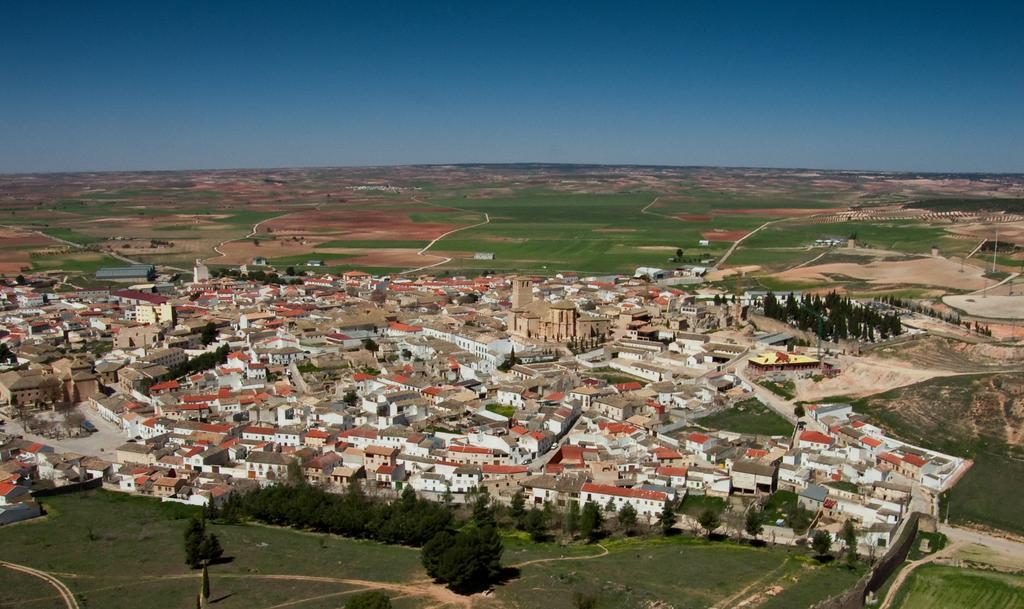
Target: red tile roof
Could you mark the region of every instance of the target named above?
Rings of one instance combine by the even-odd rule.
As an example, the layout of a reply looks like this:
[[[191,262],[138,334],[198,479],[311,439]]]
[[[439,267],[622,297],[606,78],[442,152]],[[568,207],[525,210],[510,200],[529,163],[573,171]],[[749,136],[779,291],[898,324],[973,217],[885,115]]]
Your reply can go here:
[[[582,488],[582,491],[594,494],[599,494],[638,499],[643,499],[660,501],[664,501],[668,498],[665,493],[658,491],[653,491],[589,483],[585,483]]]

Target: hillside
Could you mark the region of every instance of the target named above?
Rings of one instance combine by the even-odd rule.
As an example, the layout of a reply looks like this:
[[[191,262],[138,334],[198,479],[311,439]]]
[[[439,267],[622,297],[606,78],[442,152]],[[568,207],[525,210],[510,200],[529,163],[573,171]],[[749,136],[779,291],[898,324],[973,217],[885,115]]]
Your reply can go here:
[[[861,399],[855,405],[858,411],[866,414],[899,437],[915,444],[974,459],[974,465],[945,499],[944,509],[948,508],[950,520],[999,528],[1024,534],[1024,522],[1020,519],[1018,507],[1024,498],[1024,489],[1009,481],[1024,479],[1024,372],[1012,373],[967,375],[937,378]]]

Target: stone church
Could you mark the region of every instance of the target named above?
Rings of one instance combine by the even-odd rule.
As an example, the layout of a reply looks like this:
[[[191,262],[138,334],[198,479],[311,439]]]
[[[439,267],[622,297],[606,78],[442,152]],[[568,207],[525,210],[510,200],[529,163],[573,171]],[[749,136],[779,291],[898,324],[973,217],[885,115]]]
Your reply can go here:
[[[580,312],[573,303],[564,300],[551,303],[541,300],[534,300],[532,290],[532,281],[528,278],[517,277],[512,279],[512,305],[508,321],[509,332],[516,339],[534,342],[566,342],[574,338],[579,339],[603,336],[608,332],[609,322],[608,318],[589,315]]]

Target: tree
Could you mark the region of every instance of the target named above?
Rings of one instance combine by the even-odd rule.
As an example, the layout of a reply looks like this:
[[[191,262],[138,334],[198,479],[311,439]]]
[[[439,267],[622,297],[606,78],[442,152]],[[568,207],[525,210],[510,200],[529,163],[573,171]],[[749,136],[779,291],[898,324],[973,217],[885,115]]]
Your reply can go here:
[[[848,565],[852,567],[857,562],[857,537],[855,528],[851,519],[847,519],[842,530],[842,537],[846,547],[845,554]]]
[[[584,506],[580,518],[580,531],[583,536],[592,541],[598,537],[602,531],[603,523],[603,518],[601,510],[596,503],[589,501]]]
[[[200,546],[200,558],[206,564],[216,561],[223,556],[223,549],[216,535],[212,533],[205,537]]]
[[[201,341],[203,345],[210,345],[216,338],[218,332],[216,326],[213,322],[208,322],[203,328],[201,334]]]
[[[471,591],[484,587],[500,574],[501,570],[500,558],[504,548],[494,526],[474,527],[455,533],[444,531],[440,532],[424,545],[421,554],[421,559],[428,574],[437,580],[448,584],[455,591]]]
[[[489,526],[495,526],[496,523],[494,510],[490,503],[490,498],[488,494],[482,493],[475,501],[473,505],[473,521],[478,527]]]
[[[676,514],[674,506],[671,501],[666,500],[662,511],[659,517],[659,523],[662,529],[663,534],[667,536],[672,534],[676,520]]]
[[[201,595],[204,601],[210,597],[210,583],[208,569],[204,564],[202,572],[202,582]]]
[[[684,253],[682,248],[677,248],[676,252],[676,256],[677,260],[681,260],[683,256]]]
[[[705,531],[706,535],[710,538],[714,530],[720,526],[721,522],[718,512],[712,508],[705,508],[698,517],[698,522]]]
[[[392,609],[392,604],[390,598],[385,594],[379,591],[368,591],[352,595],[346,604],[344,605],[345,609]]]
[[[346,405],[350,407],[355,406],[358,400],[358,396],[355,391],[350,390],[344,394],[342,400]]]
[[[533,541],[538,542],[544,541],[547,537],[547,521],[544,512],[536,507],[532,507],[530,511],[526,513],[524,527]]]
[[[184,533],[185,563],[193,568],[198,568],[202,558],[201,549],[205,536],[205,525],[200,519],[193,517],[190,521]]]
[[[293,266],[288,266],[286,269],[286,275],[290,276],[294,276],[296,274],[295,271],[295,267]]]
[[[791,511],[787,517],[788,523],[793,530],[798,533],[805,531],[811,522],[812,516],[811,512],[805,508],[798,506],[795,510]]]
[[[795,416],[799,418],[804,417],[806,413],[804,406],[801,404],[796,404],[794,411]]]
[[[295,486],[303,485],[306,481],[304,475],[301,465],[297,459],[293,459],[287,464],[286,475],[288,484]]]
[[[618,512],[617,517],[619,525],[625,529],[627,533],[631,533],[637,522],[637,513],[635,508],[629,503],[625,503]]]
[[[614,514],[617,510],[614,498],[609,498],[608,502],[605,504],[604,508],[605,512]]]
[[[523,491],[519,489],[513,496],[511,501],[509,514],[513,519],[517,528],[523,528],[524,524],[523,519],[526,514],[525,505],[525,497]]]
[[[580,528],[580,504],[573,502],[569,502],[569,510],[565,514],[565,518],[562,522],[562,530],[568,535],[574,535]]]
[[[375,353],[379,350],[379,346],[376,342],[368,338],[363,341],[363,345],[366,350],[372,352],[370,353]]]
[[[25,285],[27,282],[26,278],[22,275],[18,274],[15,280],[18,285]]]
[[[812,537],[811,545],[817,557],[822,558],[829,556],[832,544],[832,539],[830,533],[820,529],[816,531]]]
[[[761,512],[754,507],[751,507],[747,512],[744,526],[745,532],[757,541],[758,538],[763,531],[763,520]]]

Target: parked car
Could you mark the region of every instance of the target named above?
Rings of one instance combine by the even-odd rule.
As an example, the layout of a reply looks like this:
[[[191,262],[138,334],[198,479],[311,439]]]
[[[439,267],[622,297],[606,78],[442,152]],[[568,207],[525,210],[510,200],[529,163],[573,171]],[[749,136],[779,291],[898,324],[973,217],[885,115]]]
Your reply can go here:
[[[81,424],[81,428],[85,431],[89,433],[93,433],[99,430],[88,420],[83,420]]]

